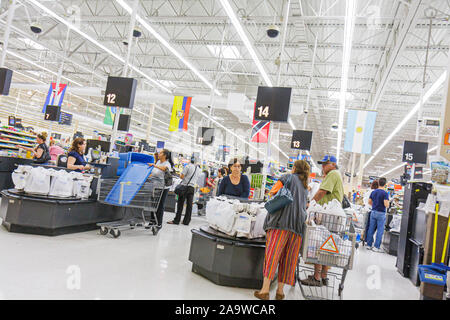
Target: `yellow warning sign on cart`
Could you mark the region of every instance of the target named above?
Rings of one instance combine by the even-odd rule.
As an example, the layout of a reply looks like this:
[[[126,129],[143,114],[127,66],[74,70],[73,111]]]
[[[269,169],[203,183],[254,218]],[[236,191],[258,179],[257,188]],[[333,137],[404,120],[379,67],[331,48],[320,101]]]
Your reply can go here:
[[[334,253],[339,253],[339,251],[336,244],[334,239],[332,235],[331,234],[325,242],[324,242],[320,248],[320,250],[326,251]]]

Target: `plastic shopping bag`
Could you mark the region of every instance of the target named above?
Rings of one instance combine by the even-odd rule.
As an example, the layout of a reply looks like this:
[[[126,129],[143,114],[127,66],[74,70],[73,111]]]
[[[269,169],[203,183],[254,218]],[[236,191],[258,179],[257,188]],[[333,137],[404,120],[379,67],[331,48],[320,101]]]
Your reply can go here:
[[[30,171],[30,175],[24,190],[26,193],[30,193],[44,195],[48,195],[50,188],[51,175],[51,171],[46,169],[42,167],[35,167]]]
[[[236,214],[231,205],[225,205],[227,206],[220,207],[216,212],[215,222],[219,230],[229,235],[230,235],[234,236],[236,233],[233,229],[236,217]]]
[[[69,173],[64,170],[59,170],[61,171],[57,171],[53,174],[53,178],[51,184],[49,195],[59,197],[71,197],[73,194],[73,176]]]
[[[259,210],[258,214],[256,216],[255,221],[250,233],[250,238],[254,239],[255,238],[265,237],[266,233],[263,228],[266,217],[268,213],[264,208]]]
[[[241,212],[243,213],[239,213],[235,219],[234,230],[239,234],[249,235],[250,234],[251,224],[252,220],[250,215],[245,212]]]

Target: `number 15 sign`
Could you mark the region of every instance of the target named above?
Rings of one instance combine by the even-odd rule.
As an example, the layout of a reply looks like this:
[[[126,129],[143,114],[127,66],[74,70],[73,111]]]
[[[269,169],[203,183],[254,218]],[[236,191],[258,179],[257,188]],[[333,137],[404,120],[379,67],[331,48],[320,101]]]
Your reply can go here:
[[[133,108],[136,90],[137,84],[137,80],[132,78],[114,77],[108,77],[106,90],[105,91],[104,101],[104,105],[131,109]]]
[[[278,87],[258,87],[258,90],[255,108],[254,117],[255,120],[283,122],[287,122],[289,116],[292,88]]]

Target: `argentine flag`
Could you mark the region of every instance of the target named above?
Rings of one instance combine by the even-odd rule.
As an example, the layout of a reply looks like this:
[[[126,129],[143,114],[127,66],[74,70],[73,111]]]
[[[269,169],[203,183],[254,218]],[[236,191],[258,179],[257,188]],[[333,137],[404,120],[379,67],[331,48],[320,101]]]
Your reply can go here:
[[[344,151],[350,152],[368,154],[372,154],[372,145],[373,133],[376,120],[377,112],[373,111],[353,110],[348,110],[347,127],[346,131],[346,135],[344,145]]]

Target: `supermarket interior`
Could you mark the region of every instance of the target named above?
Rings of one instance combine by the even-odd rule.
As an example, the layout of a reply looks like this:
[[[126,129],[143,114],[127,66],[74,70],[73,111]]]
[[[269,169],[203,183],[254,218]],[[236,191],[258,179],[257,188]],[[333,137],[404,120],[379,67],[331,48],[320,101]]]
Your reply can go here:
[[[0,253],[0,300],[242,300],[450,300],[450,93],[450,1],[444,0],[43,0],[0,0]]]

